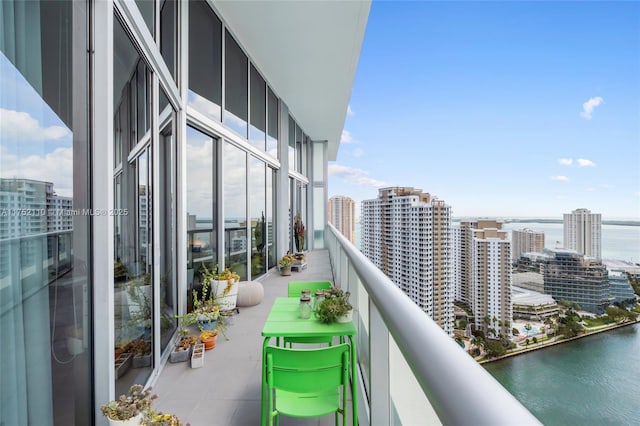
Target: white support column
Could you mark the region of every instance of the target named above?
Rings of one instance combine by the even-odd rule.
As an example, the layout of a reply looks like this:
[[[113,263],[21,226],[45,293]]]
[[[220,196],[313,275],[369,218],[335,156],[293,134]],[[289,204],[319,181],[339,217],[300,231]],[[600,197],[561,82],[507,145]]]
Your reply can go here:
[[[93,3],[93,44],[92,91],[91,103],[93,123],[91,138],[93,147],[91,160],[92,180],[91,192],[92,196],[92,209],[108,211],[113,207],[113,118],[114,114],[113,101],[113,70],[114,66],[113,25],[113,2],[97,1]],[[94,215],[91,220],[92,224],[92,243],[93,261],[92,280],[93,284],[94,346],[94,365],[101,368],[94,368],[94,419],[98,425],[106,424],[106,418],[99,412],[100,405],[114,398],[115,390],[114,361],[113,353],[114,343],[114,294],[113,283],[114,245],[113,241],[114,229],[113,217],[109,215]]]

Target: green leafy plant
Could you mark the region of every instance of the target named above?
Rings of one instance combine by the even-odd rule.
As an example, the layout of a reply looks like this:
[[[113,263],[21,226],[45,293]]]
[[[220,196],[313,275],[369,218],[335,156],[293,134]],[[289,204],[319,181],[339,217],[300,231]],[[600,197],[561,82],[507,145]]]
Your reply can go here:
[[[281,268],[291,266],[293,262],[294,258],[288,251],[279,261],[279,264]]]
[[[315,313],[321,323],[331,323],[337,321],[342,316],[346,315],[353,308],[349,301],[350,292],[345,292],[337,287],[333,286],[324,292],[325,296],[324,300],[318,304]]]
[[[143,421],[142,426],[189,426],[188,422],[186,425],[174,414],[164,414],[166,413],[152,411],[147,415]]]
[[[144,389],[142,385],[135,384],[130,387],[128,395],[122,395],[117,399],[102,405],[101,410],[102,414],[113,420],[127,420],[141,413],[146,413],[150,408],[152,403],[158,396],[151,393],[151,388]]]

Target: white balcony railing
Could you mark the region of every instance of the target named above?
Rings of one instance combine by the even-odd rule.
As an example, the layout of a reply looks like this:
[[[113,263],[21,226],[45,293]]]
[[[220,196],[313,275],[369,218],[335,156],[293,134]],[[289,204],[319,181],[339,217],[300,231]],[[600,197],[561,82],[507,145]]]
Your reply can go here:
[[[541,424],[534,416],[471,357],[339,232],[329,224],[325,233],[325,242],[328,249],[336,283],[351,292],[351,299],[356,311],[354,317],[358,331],[358,340],[359,388],[358,404],[360,424],[375,425],[431,425],[435,424],[454,425],[537,425]]]

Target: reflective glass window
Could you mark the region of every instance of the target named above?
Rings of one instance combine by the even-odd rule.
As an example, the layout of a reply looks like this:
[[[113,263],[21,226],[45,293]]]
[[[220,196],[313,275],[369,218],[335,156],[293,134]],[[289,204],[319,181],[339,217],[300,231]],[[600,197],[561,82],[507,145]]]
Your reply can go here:
[[[160,15],[160,48],[161,54],[173,78],[175,79],[176,63],[176,58],[177,34],[177,6],[178,4],[176,0],[163,0],[161,4]]]
[[[250,260],[251,258],[251,276],[254,277],[265,274],[267,266],[267,216],[269,215],[266,211],[266,164],[262,161],[250,155],[249,170],[249,200],[251,243]]]
[[[239,274],[242,280],[247,279],[247,255],[248,251],[247,234],[247,169],[246,165],[247,159],[247,153],[225,141],[223,153],[224,211],[224,217],[225,235],[224,239],[225,249],[225,266]]]
[[[268,120],[267,122],[268,126],[266,151],[273,157],[278,159],[278,136],[279,132],[278,128],[279,116],[279,111],[278,109],[279,103],[278,99],[271,89],[270,87],[268,90]]]
[[[250,138],[250,143],[261,151],[265,151],[266,121],[266,84],[254,66],[251,64],[250,85]]]
[[[229,32],[225,30],[225,112],[224,124],[245,138],[247,138],[248,100],[248,59]]]
[[[189,4],[189,82],[188,105],[208,117],[217,121],[221,121],[222,89],[222,23],[206,2],[191,0]]]

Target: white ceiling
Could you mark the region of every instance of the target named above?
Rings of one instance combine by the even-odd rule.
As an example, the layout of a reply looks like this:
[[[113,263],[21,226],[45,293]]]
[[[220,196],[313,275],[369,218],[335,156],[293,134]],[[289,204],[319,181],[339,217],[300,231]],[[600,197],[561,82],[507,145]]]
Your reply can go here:
[[[329,142],[328,156],[333,162],[336,158],[369,13],[371,1],[303,1],[258,1],[219,1],[214,4],[231,31],[276,92],[289,107],[291,113],[312,140],[325,140]]]

